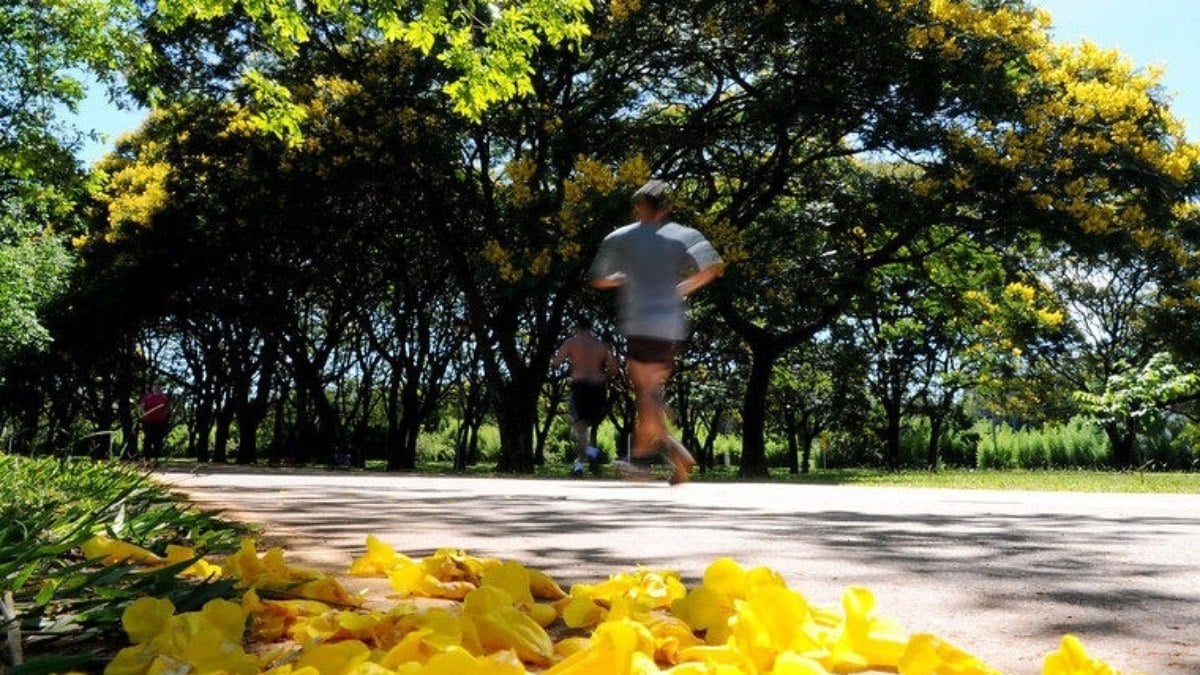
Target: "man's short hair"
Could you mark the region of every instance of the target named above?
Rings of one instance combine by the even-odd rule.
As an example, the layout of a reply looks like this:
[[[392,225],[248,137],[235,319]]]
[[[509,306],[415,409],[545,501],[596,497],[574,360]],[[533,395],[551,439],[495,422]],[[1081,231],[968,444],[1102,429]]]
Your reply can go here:
[[[591,330],[593,327],[593,323],[592,318],[582,315],[575,318],[575,326],[577,330]]]
[[[660,210],[670,205],[670,187],[666,182],[656,179],[652,179],[639,188],[633,193],[632,200],[633,203],[644,202],[648,204],[656,210]]]

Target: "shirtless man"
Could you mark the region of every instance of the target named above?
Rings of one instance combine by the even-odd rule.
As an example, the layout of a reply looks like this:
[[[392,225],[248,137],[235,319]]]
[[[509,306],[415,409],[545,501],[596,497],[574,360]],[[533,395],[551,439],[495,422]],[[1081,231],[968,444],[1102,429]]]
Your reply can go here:
[[[589,319],[581,318],[577,321],[575,334],[564,342],[552,360],[553,367],[558,368],[566,360],[570,361],[571,392],[570,409],[572,420],[572,432],[577,445],[577,459],[572,470],[572,476],[582,477],[586,465],[594,475],[599,473],[599,450],[590,445],[590,430],[601,423],[607,411],[607,380],[619,373],[619,367],[608,346],[591,332],[592,325]]]

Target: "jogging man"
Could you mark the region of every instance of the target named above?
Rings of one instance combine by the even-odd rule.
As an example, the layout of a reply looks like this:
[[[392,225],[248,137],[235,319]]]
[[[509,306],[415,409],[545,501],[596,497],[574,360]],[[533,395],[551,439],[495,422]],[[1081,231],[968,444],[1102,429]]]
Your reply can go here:
[[[675,439],[667,434],[663,401],[665,385],[671,374],[678,347],[688,334],[684,311],[685,299],[721,274],[724,263],[711,244],[697,231],[669,220],[671,207],[668,184],[652,179],[634,193],[632,200],[636,222],[617,229],[604,239],[592,267],[592,286],[601,289],[619,289],[620,327],[627,339],[629,376],[635,392],[638,415],[630,458],[642,458],[661,453],[672,464],[673,472],[669,482],[673,485],[686,482],[695,463],[690,453]],[[647,472],[630,464],[619,468],[634,474]]]
[[[599,450],[590,444],[591,430],[602,422],[608,410],[607,385],[608,379],[617,375],[619,366],[608,345],[593,334],[591,321],[584,316],[577,320],[575,334],[566,340],[553,358],[552,364],[556,369],[565,361],[569,361],[571,384],[570,413],[572,420],[572,431],[577,447],[576,461],[572,470],[572,476],[582,477],[586,465],[594,475],[599,473]]]

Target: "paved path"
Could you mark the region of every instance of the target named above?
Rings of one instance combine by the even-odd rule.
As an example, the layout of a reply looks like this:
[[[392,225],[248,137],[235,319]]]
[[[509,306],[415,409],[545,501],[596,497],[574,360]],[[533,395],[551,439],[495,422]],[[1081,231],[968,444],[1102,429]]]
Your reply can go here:
[[[728,554],[747,565],[770,565],[814,603],[836,603],[844,586],[863,583],[875,592],[881,613],[896,617],[907,630],[937,633],[1009,673],[1039,673],[1044,656],[1066,631],[1079,634],[1092,652],[1127,672],[1200,674],[1200,497],[1184,495],[1125,495],[971,491],[869,487],[694,483],[680,487],[600,481],[554,481],[223,469],[209,473],[164,472],[161,476],[202,506],[222,508],[239,520],[262,524],[269,539],[286,546],[291,560],[343,572],[370,532],[412,556],[424,555],[439,547],[463,548],[474,554],[513,558],[549,572],[565,583],[595,580],[640,565],[677,569],[693,583],[712,559]]]

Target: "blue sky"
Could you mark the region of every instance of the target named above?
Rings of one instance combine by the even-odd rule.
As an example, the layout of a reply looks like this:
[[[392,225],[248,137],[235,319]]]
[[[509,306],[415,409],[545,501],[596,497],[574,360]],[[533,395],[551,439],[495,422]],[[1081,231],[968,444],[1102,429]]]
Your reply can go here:
[[[1193,0],[1033,0],[1033,4],[1045,7],[1054,17],[1054,34],[1058,40],[1074,42],[1084,38],[1105,47],[1116,47],[1126,54],[1138,65],[1157,65],[1165,68],[1164,87],[1172,95],[1175,115],[1187,122],[1189,139],[1200,140],[1200,3]],[[90,165],[112,146],[112,141],[122,133],[135,129],[144,117],[145,110],[122,110],[108,101],[107,94],[99,87],[93,87],[90,96],[80,107],[79,126],[85,130],[94,129],[107,137],[103,143],[89,142],[80,152],[81,159]]]

